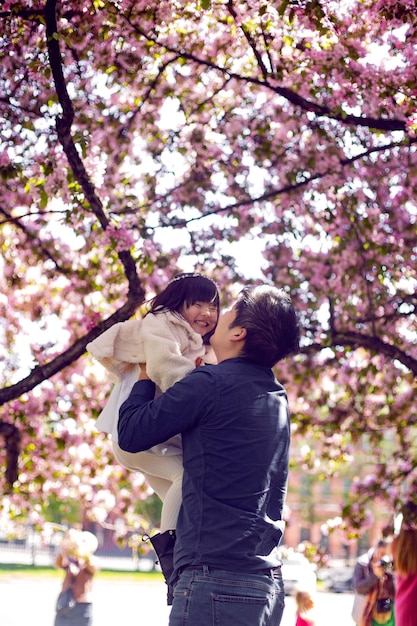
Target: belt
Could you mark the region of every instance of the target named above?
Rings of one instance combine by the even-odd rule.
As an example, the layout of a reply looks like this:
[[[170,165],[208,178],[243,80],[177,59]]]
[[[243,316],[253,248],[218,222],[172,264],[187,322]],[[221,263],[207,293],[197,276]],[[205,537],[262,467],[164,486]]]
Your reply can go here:
[[[205,572],[212,569],[223,569],[221,568],[217,568],[213,566],[197,565],[187,565],[189,566],[184,566],[180,568],[180,574],[184,571],[189,571],[191,570],[201,572]],[[273,568],[266,568],[258,570],[254,572],[247,572],[253,574],[265,575],[270,576],[275,574],[281,574],[281,566],[277,566]],[[233,573],[242,573],[241,570],[238,572]],[[222,570],[225,571],[233,571],[231,570]]]

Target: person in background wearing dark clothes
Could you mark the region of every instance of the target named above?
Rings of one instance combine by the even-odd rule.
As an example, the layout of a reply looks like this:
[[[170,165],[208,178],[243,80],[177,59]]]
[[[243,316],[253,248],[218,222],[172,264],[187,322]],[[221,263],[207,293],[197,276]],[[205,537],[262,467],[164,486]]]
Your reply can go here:
[[[271,369],[277,362],[299,349],[299,328],[294,307],[284,291],[268,286],[259,286],[252,289],[244,289],[234,306],[221,316],[211,340],[219,364],[197,368],[155,400],[155,385],[147,377],[145,367],[127,400],[121,406],[118,427],[119,447],[133,453],[150,448],[178,433],[182,433],[184,470],[183,501],[178,520],[174,557],[174,597],[169,626],[215,624],[219,626],[279,626],[284,606],[284,590],[276,548],[282,539],[284,524],[282,516],[287,487],[290,435],[289,409],[285,390],[275,377]]]
[[[363,609],[365,608],[367,596],[378,586],[380,578],[384,573],[384,568],[380,565],[380,561],[385,558],[389,558],[390,550],[390,545],[388,541],[382,539],[378,541],[375,547],[370,549],[366,554],[362,555],[358,558],[353,571],[353,591],[363,597],[362,607],[359,611],[355,612],[355,607],[352,616],[358,626],[361,622]]]

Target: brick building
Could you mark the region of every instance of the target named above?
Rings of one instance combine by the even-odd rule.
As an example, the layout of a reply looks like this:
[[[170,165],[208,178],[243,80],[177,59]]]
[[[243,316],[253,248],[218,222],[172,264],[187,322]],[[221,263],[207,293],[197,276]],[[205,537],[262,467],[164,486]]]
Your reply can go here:
[[[373,510],[375,521],[371,528],[362,534],[359,540],[347,541],[342,531],[336,529],[332,532],[327,532],[329,520],[340,518],[342,505],[347,501],[352,482],[352,476],[340,476],[321,479],[306,473],[302,469],[292,468],[290,472],[290,478],[286,503],[289,511],[283,543],[287,546],[295,548],[302,542],[308,542],[321,549],[332,558],[337,559],[354,560],[357,555],[365,551],[381,537],[381,531],[387,520],[387,512]]]

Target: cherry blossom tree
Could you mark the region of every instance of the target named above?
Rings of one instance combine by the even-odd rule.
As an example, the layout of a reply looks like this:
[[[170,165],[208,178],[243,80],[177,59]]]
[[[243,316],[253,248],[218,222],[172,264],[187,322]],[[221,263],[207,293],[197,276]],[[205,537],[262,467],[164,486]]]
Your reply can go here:
[[[114,323],[127,319],[178,270],[196,268],[216,278],[226,304],[242,285],[262,280],[282,286],[292,295],[303,329],[302,353],[276,370],[290,396],[295,436],[309,443],[295,463],[320,476],[335,474],[354,459],[363,463],[343,515],[351,526],[363,529],[369,503],[382,498],[391,512],[417,488],[415,381],[417,370],[416,328],[417,56],[417,17],[411,0],[285,0],[274,2],[263,0],[169,0],[155,4],[142,0],[4,1],[1,8],[0,139],[1,204],[0,209],[1,404],[3,425],[18,427],[20,440],[19,473],[1,477],[9,511],[17,515],[33,507],[40,518],[50,495],[79,500],[89,518],[105,522],[110,512],[134,524],[146,523],[135,514],[135,502],[149,493],[140,475],[131,475],[113,461],[108,440],[93,427],[110,387],[102,372],[85,353],[85,345]],[[6,444],[0,458],[8,459]]]

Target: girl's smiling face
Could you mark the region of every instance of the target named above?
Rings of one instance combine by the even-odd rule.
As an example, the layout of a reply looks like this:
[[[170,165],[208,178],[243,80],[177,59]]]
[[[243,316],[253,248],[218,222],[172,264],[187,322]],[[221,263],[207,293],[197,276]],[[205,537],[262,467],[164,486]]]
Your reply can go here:
[[[218,317],[218,310],[216,305],[212,303],[198,301],[188,306],[184,304],[180,312],[183,317],[197,333],[203,336],[211,332],[215,328]]]

